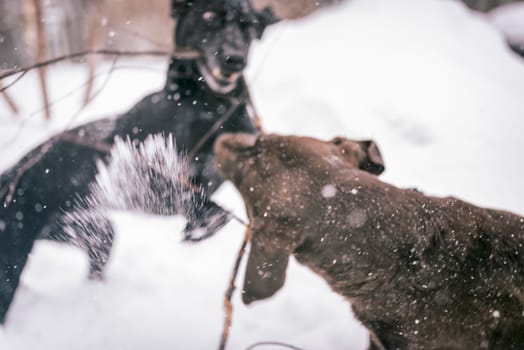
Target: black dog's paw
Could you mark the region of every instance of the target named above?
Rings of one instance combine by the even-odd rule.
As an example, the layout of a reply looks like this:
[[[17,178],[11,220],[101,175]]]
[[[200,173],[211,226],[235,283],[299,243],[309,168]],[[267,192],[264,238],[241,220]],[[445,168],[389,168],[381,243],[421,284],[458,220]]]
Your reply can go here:
[[[232,217],[231,213],[225,210],[212,201],[207,201],[204,205],[188,217],[188,222],[183,231],[185,241],[197,242],[205,239],[213,235],[229,222]]]
[[[88,275],[88,279],[91,281],[104,281],[105,279],[105,275],[103,271],[95,270],[90,270],[89,274]]]

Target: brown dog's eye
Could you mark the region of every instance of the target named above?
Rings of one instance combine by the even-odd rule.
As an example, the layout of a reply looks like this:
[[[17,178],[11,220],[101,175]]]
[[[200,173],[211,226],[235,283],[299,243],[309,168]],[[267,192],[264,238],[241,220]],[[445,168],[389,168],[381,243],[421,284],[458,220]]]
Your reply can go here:
[[[332,142],[333,144],[337,146],[342,145],[342,144],[344,140],[342,138],[338,137],[337,137],[333,139]]]

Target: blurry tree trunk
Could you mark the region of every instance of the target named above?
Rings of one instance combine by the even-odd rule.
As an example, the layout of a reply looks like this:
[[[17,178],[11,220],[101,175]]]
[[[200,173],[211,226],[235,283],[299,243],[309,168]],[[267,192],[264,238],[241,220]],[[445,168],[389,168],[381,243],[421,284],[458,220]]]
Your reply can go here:
[[[7,103],[9,107],[14,114],[18,114],[18,109],[15,103],[6,90],[4,92],[3,90],[0,94]],[[0,90],[2,90],[3,86],[3,85],[0,79]]]
[[[31,53],[24,40],[25,21],[24,20],[22,5],[22,1],[0,0],[0,70],[9,70],[15,67],[25,65],[29,63],[29,58]]]
[[[483,12],[487,12],[495,8],[500,6],[509,4],[512,3],[521,2],[524,0],[462,0],[467,6],[475,10]]]
[[[295,19],[304,17],[312,13],[316,10],[320,8],[342,2],[343,0],[288,0],[284,1],[280,0],[250,0],[254,7],[259,10],[269,6],[277,17],[284,19]]]
[[[87,49],[94,51],[100,44],[102,41],[103,35],[106,31],[103,27],[104,25],[102,17],[102,0],[93,0],[93,1],[89,9],[89,16],[87,29],[88,31],[88,36]],[[93,55],[88,55],[86,64],[87,63],[88,78],[83,103],[85,107],[90,101],[94,83],[94,77],[98,60],[97,56]]]
[[[261,9],[268,6],[272,8],[275,14],[282,19],[294,19],[304,17],[312,13],[317,9],[345,1],[352,1],[350,0],[270,0],[250,0],[256,9]],[[475,10],[485,12],[489,11],[493,8],[511,3],[520,2],[524,0],[457,0],[464,2],[469,7]]]
[[[101,0],[100,11],[103,15],[99,20],[98,26],[102,18],[106,26],[107,35],[101,38],[101,45],[107,48],[119,49],[124,50],[137,49],[149,50],[163,48],[167,49],[172,48],[173,32],[173,22],[169,15],[170,13],[170,0]]]
[[[37,46],[37,55],[36,53],[37,62],[42,61],[46,59],[46,43],[47,43],[45,29],[43,23],[43,14],[41,0],[33,0],[35,10],[36,20]],[[38,70],[38,75],[41,88],[44,105],[45,118],[49,120],[51,116],[50,111],[49,99],[47,86],[46,81],[46,67],[39,67]]]

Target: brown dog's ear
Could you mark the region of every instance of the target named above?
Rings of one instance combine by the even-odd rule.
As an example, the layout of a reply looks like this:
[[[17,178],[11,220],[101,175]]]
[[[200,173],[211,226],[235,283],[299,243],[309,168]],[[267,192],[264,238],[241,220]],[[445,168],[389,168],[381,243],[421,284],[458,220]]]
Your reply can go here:
[[[378,147],[374,141],[369,140],[367,141],[360,141],[359,144],[364,152],[366,156],[360,161],[359,168],[363,170],[376,175],[380,175],[385,169],[384,161],[381,155]]]
[[[251,247],[247,264],[242,297],[244,303],[249,304],[254,301],[269,298],[274,294],[284,285],[289,255],[284,249],[272,247],[269,249],[260,242],[256,240],[251,240]]]

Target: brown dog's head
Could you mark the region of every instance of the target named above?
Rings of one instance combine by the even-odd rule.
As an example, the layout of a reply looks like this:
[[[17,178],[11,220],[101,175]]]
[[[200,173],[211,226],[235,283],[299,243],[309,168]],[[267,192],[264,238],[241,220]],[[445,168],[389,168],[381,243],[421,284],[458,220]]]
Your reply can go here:
[[[253,230],[251,249],[246,272],[243,299],[246,303],[271,296],[283,285],[289,256],[304,241],[304,232],[312,229],[323,200],[333,195],[335,188],[332,184],[344,182],[347,177],[362,175],[362,171],[377,175],[384,171],[384,164],[377,146],[373,141],[354,141],[340,137],[327,141],[306,137],[270,135],[257,136],[246,134],[223,134],[217,140],[214,147],[218,171],[227,179],[232,181],[244,198]]]
[[[267,135],[260,136],[238,133],[238,134],[222,134],[216,142],[214,148],[218,170],[224,177],[232,181],[241,192],[248,194],[259,188],[266,190],[273,187],[266,183],[281,185],[288,182],[281,177],[293,178],[297,180],[296,176],[307,177],[330,170],[353,169],[359,169],[377,175],[381,174],[385,168],[379,149],[373,141],[355,141],[341,137],[337,137],[329,141],[322,141],[314,138],[293,136]]]

